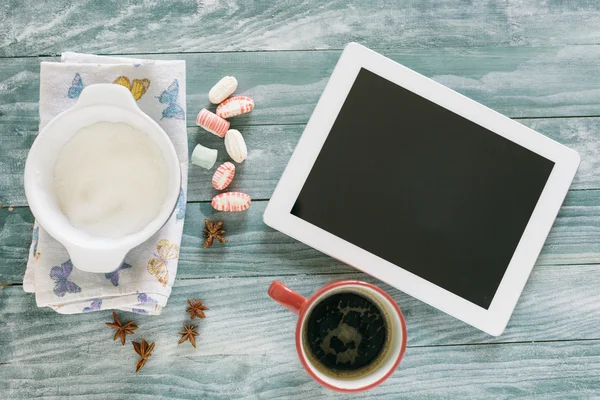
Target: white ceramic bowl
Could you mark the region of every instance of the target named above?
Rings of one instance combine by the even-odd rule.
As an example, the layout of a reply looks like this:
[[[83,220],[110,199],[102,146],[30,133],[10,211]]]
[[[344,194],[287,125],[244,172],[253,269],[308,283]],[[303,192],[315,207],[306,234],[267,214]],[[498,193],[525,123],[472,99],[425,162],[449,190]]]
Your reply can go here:
[[[154,235],[167,221],[175,208],[181,185],[181,173],[178,159],[173,144],[162,128],[153,120],[140,110],[130,92],[124,87],[114,84],[95,84],[87,87],[83,90],[75,106],[52,119],[39,134],[32,146],[26,162],[24,180],[25,190],[30,209],[42,227],[67,249],[74,266],[83,271],[105,273],[113,271],[119,267],[128,252]],[[96,237],[74,227],[60,210],[53,188],[54,166],[60,151],[69,139],[82,128],[101,121],[126,123],[149,135],[161,150],[166,162],[168,170],[167,196],[156,217],[143,229],[136,233],[119,238]]]

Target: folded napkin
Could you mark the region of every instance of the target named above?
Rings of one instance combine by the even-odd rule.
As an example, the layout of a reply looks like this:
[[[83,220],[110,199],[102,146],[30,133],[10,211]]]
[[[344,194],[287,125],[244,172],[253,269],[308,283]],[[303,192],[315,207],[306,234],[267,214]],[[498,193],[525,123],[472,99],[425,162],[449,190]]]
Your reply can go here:
[[[188,153],[185,115],[186,99],[185,61],[154,61],[70,53],[64,53],[60,62],[42,62],[40,74],[40,130],[56,115],[73,106],[85,86],[97,83],[113,83],[120,84],[130,89],[140,108],[163,128],[173,142],[180,161],[182,176],[182,189],[175,211],[163,228],[146,242],[131,251],[117,271],[105,274],[83,272],[73,267],[66,249],[46,233],[40,225],[34,224],[33,238],[23,284],[25,292],[35,292],[37,306],[50,307],[60,313],[69,314],[108,309],[115,309],[146,314],[159,314],[167,302],[175,278],[183,227],[187,184],[187,163]]]

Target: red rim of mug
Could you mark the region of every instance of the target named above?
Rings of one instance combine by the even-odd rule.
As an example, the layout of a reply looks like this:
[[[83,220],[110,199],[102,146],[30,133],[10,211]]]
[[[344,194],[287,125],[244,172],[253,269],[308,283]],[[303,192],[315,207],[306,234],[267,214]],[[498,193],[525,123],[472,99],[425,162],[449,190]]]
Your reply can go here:
[[[302,365],[312,378],[320,384],[330,389],[340,392],[358,392],[365,391],[377,386],[390,377],[397,368],[401,361],[405,352],[407,340],[407,331],[404,317],[399,307],[390,295],[375,285],[360,281],[354,281],[348,280],[331,283],[325,286],[320,289],[307,299],[300,311],[296,329],[296,348]],[[368,385],[353,389],[340,388],[327,383],[316,375],[309,366],[301,347],[301,331],[302,323],[306,315],[306,312],[318,297],[327,292],[335,288],[350,285],[356,285],[371,288],[387,299],[398,314],[402,329],[402,340],[401,349],[397,358],[392,367],[385,375],[376,381]]]

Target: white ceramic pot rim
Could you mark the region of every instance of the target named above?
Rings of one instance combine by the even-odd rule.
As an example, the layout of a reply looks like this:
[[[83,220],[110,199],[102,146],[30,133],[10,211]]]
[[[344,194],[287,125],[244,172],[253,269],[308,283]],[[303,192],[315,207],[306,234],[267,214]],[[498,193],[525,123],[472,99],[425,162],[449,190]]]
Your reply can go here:
[[[85,87],[75,106],[61,113],[51,120],[38,135],[31,148],[25,165],[24,184],[26,196],[32,213],[44,229],[67,249],[74,266],[81,270],[91,272],[110,272],[118,268],[129,251],[150,238],[165,224],[172,214],[179,196],[181,185],[181,172],[178,158],[174,146],[165,131],[151,118],[139,109],[130,91],[122,86],[114,84],[96,84]],[[52,187],[55,162],[62,147],[79,129],[102,121],[111,122],[124,122],[146,133],[159,146],[167,164],[168,173],[167,196],[157,216],[141,231],[119,238],[106,238],[94,236],[73,227],[62,213],[56,201]]]

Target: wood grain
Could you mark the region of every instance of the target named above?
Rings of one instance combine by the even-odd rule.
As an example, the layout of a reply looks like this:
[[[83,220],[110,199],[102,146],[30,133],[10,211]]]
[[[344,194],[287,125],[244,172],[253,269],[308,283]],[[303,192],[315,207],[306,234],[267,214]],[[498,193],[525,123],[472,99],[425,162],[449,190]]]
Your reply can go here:
[[[340,49],[350,41],[358,41],[372,47],[385,48],[409,47],[413,48],[459,46],[528,46],[574,44],[596,44],[600,42],[600,33],[597,22],[600,18],[600,7],[595,0],[579,0],[575,2],[524,0],[513,1],[459,2],[452,0],[425,2],[421,0],[393,1],[364,0],[360,1],[285,1],[253,2],[234,0],[224,2],[181,0],[144,2],[109,0],[99,3],[95,1],[63,1],[10,0],[0,5],[0,15],[6,16],[0,27],[0,57],[29,56],[43,54],[58,54],[64,50],[113,54],[153,52],[157,53],[223,51],[326,49]]]
[[[35,363],[20,363],[0,365],[0,390],[11,399],[61,399],[65,397],[90,400],[119,399],[287,399],[291,398],[312,399],[344,399],[350,396],[334,393],[316,384],[302,368],[295,354],[290,336],[286,334],[269,354],[204,356],[201,349],[196,351],[184,347],[176,348],[174,336],[169,344],[158,342],[154,354],[138,374],[133,373],[136,358],[130,345],[124,349],[104,338],[99,345],[81,346],[72,350],[64,361],[57,363],[50,359]],[[600,370],[600,344],[596,341],[571,342],[410,348],[396,372],[382,385],[368,392],[352,395],[353,399],[552,399],[597,399],[600,387],[597,377]]]
[[[38,395],[55,396],[68,394],[88,398],[136,393],[182,398],[197,397],[274,397],[294,394],[306,398],[328,394],[310,381],[297,360],[294,347],[294,329],[296,316],[267,297],[266,290],[272,278],[230,278],[178,281],[162,317],[145,317],[121,313],[125,320],[133,318],[140,327],[123,348],[112,340],[112,331],[102,323],[111,319],[108,311],[75,315],[60,315],[51,310],[37,309],[32,296],[13,286],[1,290],[0,315],[0,388],[12,398]],[[600,354],[597,305],[600,298],[597,288],[600,283],[600,265],[536,268],[504,336],[493,338],[383,284],[403,309],[407,320],[409,343],[405,359],[390,382],[368,395],[389,397],[426,395],[434,397],[462,395],[471,398],[511,398],[530,395],[589,394],[599,388]],[[178,336],[175,332],[186,319],[185,300],[191,297],[202,298],[209,308],[206,319],[199,321],[198,350],[187,344],[177,345]],[[284,277],[283,282],[306,296],[325,283],[342,278],[373,280],[361,274],[340,276],[318,276]],[[135,355],[129,341],[143,337],[156,342],[156,350],[144,369],[134,378]],[[456,346],[468,343],[521,342],[527,343]],[[550,341],[543,343],[528,343],[536,340]],[[575,340],[568,342],[551,342],[555,340]]]
[[[0,294],[0,397],[14,399],[74,397],[82,399],[227,398],[342,398],[312,382],[296,358],[293,341],[294,315],[267,298],[266,287],[276,277],[306,296],[327,282],[347,278],[373,281],[389,291],[403,309],[408,323],[409,347],[399,370],[381,387],[355,398],[410,399],[515,399],[600,398],[600,316],[598,312],[600,272],[600,118],[570,118],[599,116],[600,3],[594,0],[560,1],[522,0],[505,1],[405,0],[259,2],[199,0],[137,1],[6,0],[0,6],[0,206]],[[215,213],[206,202],[214,194],[207,181],[211,173],[192,165],[186,217],[178,277],[168,306],[161,317],[132,316],[140,325],[135,337],[157,341],[155,353],[140,374],[134,374],[135,355],[129,342],[121,348],[103,322],[110,320],[110,312],[62,316],[49,309],[36,309],[34,297],[17,285],[2,288],[1,283],[21,283],[29,248],[33,218],[27,206],[8,211],[8,205],[25,206],[22,177],[25,158],[38,127],[39,62],[66,50],[105,54],[137,54],[140,58],[185,59],[188,67],[188,116],[190,151],[197,142],[219,149],[221,161],[226,159],[221,141],[193,125],[197,111],[208,105],[207,90],[225,74],[237,76],[241,92],[254,97],[257,107],[253,113],[231,119],[247,138],[251,156],[240,168],[232,189],[247,191],[256,199],[268,199],[327,81],[343,47],[354,39],[500,112],[507,115],[580,152],[583,162],[568,196],[505,333],[500,338],[491,337],[263,225],[261,220],[266,201],[255,201],[248,212],[240,214]],[[210,308],[207,319],[200,321],[199,349],[177,344],[179,325],[186,320],[185,299],[201,297]],[[202,250],[201,229],[205,218],[225,220],[229,243]]]
[[[240,126],[233,124],[243,133],[249,150],[248,159],[236,167],[236,176],[229,190],[241,191],[249,194],[255,199],[269,199],[304,129],[304,125]],[[572,189],[600,189],[600,134],[600,118],[550,118],[548,119],[527,119],[518,121],[547,136],[578,151],[582,159],[581,165],[572,185]],[[3,142],[0,148],[0,205],[10,205],[21,206],[27,204],[23,187],[23,174],[26,156],[37,131],[12,128],[7,128],[1,133]],[[210,183],[215,168],[207,170],[191,164],[189,172],[188,201],[209,201],[217,193]],[[224,148],[223,140],[197,127],[188,128],[189,152],[198,143],[219,150],[218,163],[230,160]]]
[[[207,203],[190,203],[187,209],[177,278],[181,279],[215,277],[287,275],[323,273],[345,273],[353,271],[351,268],[287,236],[269,228],[261,220],[267,202],[259,201],[254,203],[246,213],[227,213],[217,212]],[[592,263],[600,263],[600,191],[596,190],[570,192],[560,212],[538,260],[538,265],[550,265]],[[11,212],[6,209],[0,209],[0,283],[18,283],[22,280],[31,241],[31,233],[33,218],[28,208],[18,208]],[[202,249],[202,231],[205,218],[224,221],[229,243],[216,245],[208,249]]]
[[[386,50],[383,54],[483,104],[511,117],[597,116],[600,90],[597,84],[600,74],[597,68],[597,61],[600,57],[600,45],[527,48],[522,47],[461,49],[457,48],[448,49]],[[184,59],[187,63],[187,114],[189,126],[195,126],[195,117],[202,107],[214,108],[207,100],[208,90],[224,75],[235,75],[240,83],[238,92],[251,96],[256,102],[255,111],[231,120],[240,125],[302,124],[306,123],[339,57],[340,51],[322,51],[314,52],[291,51],[287,52],[177,54],[169,55],[141,54],[139,58]],[[0,129],[4,130],[7,124],[19,129],[37,130],[39,89],[39,61],[56,59],[41,57],[37,58],[0,58]],[[65,94],[70,84],[69,80],[65,85]]]
[[[280,338],[293,340],[295,315],[268,298],[266,290],[273,279],[279,279],[291,288],[306,296],[327,283],[345,279],[358,279],[375,283],[391,294],[402,309],[407,321],[409,346],[421,346],[554,340],[600,339],[600,333],[597,329],[600,319],[597,307],[600,295],[597,289],[600,282],[600,265],[573,265],[569,266],[542,266],[535,269],[525,289],[507,329],[501,337],[492,337],[362,273],[330,275],[276,276],[270,277],[186,279],[177,281],[167,306],[160,317],[144,316],[123,313],[124,317],[136,319],[143,330],[137,333],[167,343],[177,327],[189,317],[185,312],[187,298],[201,298],[209,308],[206,319],[199,321],[202,355],[266,354]],[[0,326],[0,336],[8,343],[0,348],[0,362],[37,362],[87,345],[98,346],[103,344],[102,339],[113,339],[109,329],[103,329],[102,321],[110,318],[109,311],[72,315],[61,315],[50,309],[37,309],[33,294],[24,293],[19,285],[3,288],[0,317],[7,325]],[[56,348],[56,342],[70,343],[72,347]],[[88,337],[98,339],[98,343],[89,343]]]

